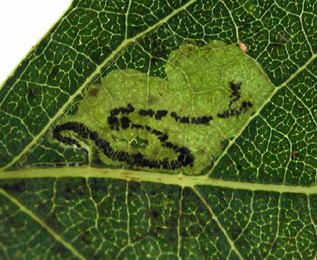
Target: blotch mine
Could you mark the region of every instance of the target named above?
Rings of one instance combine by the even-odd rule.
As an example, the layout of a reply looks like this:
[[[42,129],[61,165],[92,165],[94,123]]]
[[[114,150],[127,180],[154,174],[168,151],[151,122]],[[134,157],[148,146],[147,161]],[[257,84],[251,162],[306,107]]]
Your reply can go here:
[[[79,106],[77,114],[64,117],[53,131],[53,137],[65,145],[75,145],[79,147],[94,147],[101,161],[108,166],[168,172],[174,174],[181,173],[191,175],[196,175],[204,172],[223,151],[223,141],[233,139],[245,126],[250,116],[260,108],[271,93],[274,87],[257,62],[252,59],[238,46],[234,44],[230,45],[220,41],[213,41],[203,47],[192,44],[185,44],[170,54],[165,64],[165,70],[166,78],[154,77],[133,69],[114,70],[104,76],[101,82],[92,85],[86,96]],[[152,41],[153,48],[160,51],[160,42]],[[137,145],[137,140],[146,140],[145,145]],[[76,124],[76,130],[70,128],[70,123]],[[152,53],[152,57],[158,55],[158,53]]]

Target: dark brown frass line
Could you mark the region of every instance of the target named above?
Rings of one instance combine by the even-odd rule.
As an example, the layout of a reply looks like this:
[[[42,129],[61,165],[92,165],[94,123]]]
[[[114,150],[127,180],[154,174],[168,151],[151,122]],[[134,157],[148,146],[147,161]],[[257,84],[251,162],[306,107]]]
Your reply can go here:
[[[188,166],[188,165],[193,166],[194,162],[194,157],[191,153],[189,149],[185,147],[181,147],[172,143],[168,141],[168,136],[165,134],[148,126],[144,126],[135,124],[131,124],[131,128],[139,129],[143,129],[155,135],[158,139],[163,147],[174,150],[175,152],[179,154],[177,160],[171,160],[167,157],[161,160],[149,159],[139,152],[134,154],[130,154],[126,152],[122,151],[116,151],[107,140],[101,139],[96,131],[91,131],[88,127],[81,123],[75,122],[68,122],[54,128],[53,133],[53,137],[59,141],[66,144],[80,146],[79,142],[72,138],[68,137],[64,137],[61,133],[63,131],[73,131],[78,134],[81,138],[85,139],[89,139],[93,141],[97,147],[101,149],[106,156],[112,159],[117,161],[124,162],[132,166],[137,166],[153,168],[159,168],[169,170],[173,170]]]
[[[101,139],[96,131],[91,130],[82,123],[76,122],[68,122],[64,124],[56,126],[53,131],[53,137],[64,144],[80,146],[79,142],[72,138],[63,136],[61,133],[64,131],[73,131],[78,134],[81,138],[94,141],[95,145],[102,150],[105,155],[111,159],[126,163],[132,166],[136,166],[154,168],[158,168],[168,170],[173,170],[188,166],[193,166],[194,164],[195,158],[187,147],[176,145],[168,141],[168,135],[147,125],[134,124],[127,116],[123,116],[119,119],[118,114],[127,115],[134,112],[135,108],[129,103],[126,107],[121,107],[112,109],[108,118],[108,120],[111,130],[129,129],[127,128],[144,130],[152,134],[154,134],[164,148],[171,149],[175,151],[178,155],[177,160],[171,160],[167,157],[161,160],[149,159],[139,152],[132,154],[122,151],[116,151],[107,140]],[[241,98],[240,91],[241,87],[241,83],[230,82],[230,85],[232,92],[228,110],[217,114],[218,118],[226,119],[232,116],[238,116],[246,111],[252,106],[252,102],[243,102],[239,109],[232,109],[231,106]],[[209,122],[214,118],[210,116],[195,117],[179,116],[175,112],[171,112],[170,116],[174,118],[177,122],[181,123],[209,125]],[[168,115],[168,111],[164,110],[159,110],[155,111],[151,109],[146,110],[142,109],[138,111],[141,116],[148,116],[157,120],[159,120]]]

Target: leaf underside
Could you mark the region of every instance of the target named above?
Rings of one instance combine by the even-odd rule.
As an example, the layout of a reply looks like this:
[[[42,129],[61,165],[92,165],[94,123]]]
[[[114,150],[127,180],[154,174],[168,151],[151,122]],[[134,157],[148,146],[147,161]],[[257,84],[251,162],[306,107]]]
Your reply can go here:
[[[317,194],[316,179],[317,157],[317,59],[317,2],[312,0],[274,1],[153,0],[108,1],[104,0],[75,0],[63,16],[31,51],[2,86],[0,92],[0,256],[2,260],[31,259],[264,259],[315,259],[317,254]],[[219,143],[221,150],[210,159],[212,163],[196,176],[188,170],[181,171],[140,168],[129,165],[112,164],[102,157],[100,148],[87,138],[76,145],[67,145],[54,139],[54,130],[59,125],[74,119],[90,96],[98,98],[99,88],[115,71],[139,73],[164,84],[169,77],[166,68],[175,52],[185,46],[196,46],[202,48],[215,41],[231,46],[241,46],[248,59],[257,64],[274,88],[260,106],[253,107],[240,128]],[[115,143],[125,142],[135,150],[145,151],[151,147],[145,135],[139,135],[131,142],[126,142],[127,136],[114,132]],[[77,133],[66,133],[70,139],[81,139]],[[171,132],[172,126],[163,125],[166,132]],[[179,131],[192,131],[185,126]],[[246,83],[242,82],[242,94]]]

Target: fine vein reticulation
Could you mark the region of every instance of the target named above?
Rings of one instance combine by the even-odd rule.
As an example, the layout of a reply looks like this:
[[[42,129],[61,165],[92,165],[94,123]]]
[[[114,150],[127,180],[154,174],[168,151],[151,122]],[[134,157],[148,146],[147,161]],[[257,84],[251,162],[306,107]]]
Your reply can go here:
[[[315,260],[317,255],[317,191],[316,187],[317,143],[316,2],[311,0],[270,1],[148,0],[111,1],[75,0],[69,10],[22,62],[0,90],[0,166],[2,171],[0,177],[0,258],[7,260],[144,259],[216,259],[220,260],[237,259],[294,259]],[[94,165],[108,165],[104,168],[81,167],[87,157],[78,146],[85,148]],[[152,169],[139,167],[132,168],[133,164],[156,166]],[[92,157],[93,153],[100,154],[100,158]],[[32,168],[46,165],[52,168]],[[209,168],[199,175],[207,164]]]

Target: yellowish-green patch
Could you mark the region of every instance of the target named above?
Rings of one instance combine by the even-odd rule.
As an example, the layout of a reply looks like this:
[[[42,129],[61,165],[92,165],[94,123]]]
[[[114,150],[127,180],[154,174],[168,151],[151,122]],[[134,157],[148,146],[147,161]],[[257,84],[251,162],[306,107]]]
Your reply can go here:
[[[219,41],[214,41],[202,47],[191,44],[185,44],[171,54],[165,65],[166,79],[150,76],[142,72],[130,69],[120,70],[114,70],[104,77],[101,84],[95,84],[88,90],[85,98],[80,104],[76,115],[66,117],[60,121],[60,125],[69,122],[78,122],[84,124],[89,129],[98,133],[99,138],[107,141],[115,151],[123,151],[130,155],[140,153],[149,160],[161,161],[167,158],[170,162],[178,160],[180,154],[174,149],[168,148],[152,131],[156,130],[167,135],[167,141],[178,147],[186,147],[190,152],[194,162],[184,166],[178,165],[177,169],[151,168],[118,160],[105,155],[101,148],[97,147],[98,155],[103,163],[119,167],[150,170],[197,175],[212,164],[216,157],[220,155],[223,149],[222,142],[235,136],[246,124],[251,114],[258,110],[274,88],[272,84],[256,62],[249,58],[237,45],[227,45]],[[120,113],[115,116],[120,124],[111,127],[111,111],[128,107],[129,103],[134,109],[132,113]],[[70,131],[63,131],[61,135],[79,139],[84,139]],[[79,142],[85,141],[88,149],[97,143],[87,138]],[[166,115],[159,119],[154,117],[160,111],[165,111]],[[129,118],[129,126],[123,127],[122,118]],[[144,110],[154,112],[152,116],[144,114]],[[138,124],[139,128],[131,127]]]

